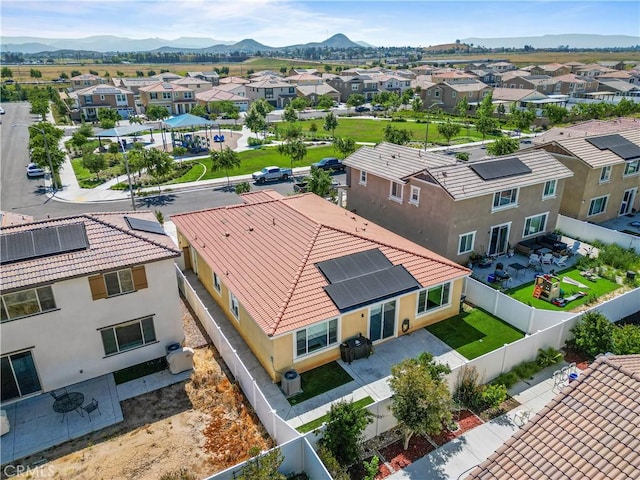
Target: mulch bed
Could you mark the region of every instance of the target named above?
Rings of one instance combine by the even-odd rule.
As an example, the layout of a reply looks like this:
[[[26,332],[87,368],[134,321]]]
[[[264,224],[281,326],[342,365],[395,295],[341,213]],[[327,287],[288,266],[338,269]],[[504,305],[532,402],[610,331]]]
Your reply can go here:
[[[390,465],[394,472],[406,467],[435,449],[434,445],[430,441],[428,437],[417,435],[413,435],[409,443],[407,450],[404,450],[404,439],[399,440],[381,449],[380,453],[384,458],[380,460],[382,465],[383,461]]]
[[[508,396],[506,400],[500,404],[498,409],[490,408],[478,413],[478,416],[485,422],[489,421],[514,409],[521,405],[517,400],[510,396]]]
[[[479,417],[469,410],[460,410],[460,418],[457,422],[459,426],[458,430],[454,431],[451,431],[447,429],[443,429],[438,435],[430,437],[439,447],[457,437],[478,426],[484,423]]]
[[[572,349],[567,348],[564,353],[564,361],[571,363],[576,363],[576,367],[581,370],[588,368],[590,363],[591,363],[591,359],[584,355]]]
[[[354,465],[348,469],[348,474],[352,480],[361,480],[366,477],[366,472],[364,467],[363,462],[359,462]],[[375,478],[375,480],[381,480],[394,473],[384,464],[382,459],[379,459],[378,473]],[[370,462],[373,457],[369,457],[363,461]]]

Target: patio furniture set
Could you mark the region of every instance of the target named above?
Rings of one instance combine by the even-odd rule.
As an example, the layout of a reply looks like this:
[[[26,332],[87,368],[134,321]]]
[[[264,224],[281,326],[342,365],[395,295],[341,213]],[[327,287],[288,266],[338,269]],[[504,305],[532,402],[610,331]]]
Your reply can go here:
[[[556,389],[556,388],[561,389],[568,385],[571,382],[578,379],[579,373],[575,362],[573,362],[568,365],[560,369],[553,372],[553,376],[554,384],[553,388]]]
[[[524,256],[528,256],[535,253],[539,255],[549,253],[559,255],[568,255],[568,247],[567,243],[561,241],[561,235],[552,233],[548,233],[540,236],[535,237],[519,242],[516,246],[516,251]]]
[[[84,395],[79,392],[67,392],[66,388],[51,391],[50,394],[54,399],[53,410],[58,413],[62,413],[62,423],[66,417],[67,413],[71,412],[75,410],[79,413],[81,417],[85,417],[83,412],[86,412],[90,422],[91,420],[91,413],[97,410],[100,416],[99,403],[94,397],[88,404],[83,406],[84,400]]]

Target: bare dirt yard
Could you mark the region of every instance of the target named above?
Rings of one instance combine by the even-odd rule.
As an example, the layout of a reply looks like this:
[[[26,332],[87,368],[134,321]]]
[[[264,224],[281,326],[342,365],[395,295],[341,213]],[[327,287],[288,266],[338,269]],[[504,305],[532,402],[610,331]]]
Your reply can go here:
[[[73,440],[22,460],[21,465],[43,465],[52,477],[68,480],[104,479],[169,480],[203,478],[247,459],[249,450],[254,447],[264,450],[274,445],[238,387],[230,382],[222,360],[212,346],[197,349],[194,358],[194,372],[189,380],[121,402],[124,421],[95,433]],[[198,346],[206,341],[197,325],[193,323],[188,309],[183,304],[183,318],[188,345]],[[27,474],[13,478],[32,478]]]

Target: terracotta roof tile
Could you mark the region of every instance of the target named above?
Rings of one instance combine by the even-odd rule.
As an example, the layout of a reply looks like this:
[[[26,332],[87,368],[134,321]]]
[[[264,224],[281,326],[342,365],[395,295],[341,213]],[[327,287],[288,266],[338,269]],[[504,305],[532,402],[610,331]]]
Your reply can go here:
[[[130,229],[123,216],[132,216],[146,220],[156,220],[152,212],[124,212],[122,213],[108,213],[88,214],[50,219],[43,221],[3,228],[0,234],[4,234],[62,225],[68,225],[80,222],[84,223],[89,246],[87,249],[35,258],[2,265],[0,269],[0,283],[2,290],[6,291],[58,281],[79,276],[84,276],[114,269],[177,257],[181,253],[167,235],[154,234]]]
[[[506,442],[484,462],[468,475],[467,479],[537,478],[596,479],[618,480],[636,478],[640,465],[640,375],[637,368],[640,364],[640,355],[601,357],[575,382],[569,385],[527,424],[512,437],[513,441]],[[537,446],[542,442],[547,446],[541,449]],[[518,474],[513,474],[514,467],[518,468]],[[558,418],[566,419],[561,423]]]
[[[322,261],[375,248],[379,248],[394,265],[402,265],[425,287],[465,276],[469,273],[467,269],[312,194],[266,199],[271,192],[243,196],[246,204],[171,216],[178,229],[212,268],[223,277],[224,281],[258,325],[269,335],[278,335],[341,314],[324,290],[328,282],[315,265]]]

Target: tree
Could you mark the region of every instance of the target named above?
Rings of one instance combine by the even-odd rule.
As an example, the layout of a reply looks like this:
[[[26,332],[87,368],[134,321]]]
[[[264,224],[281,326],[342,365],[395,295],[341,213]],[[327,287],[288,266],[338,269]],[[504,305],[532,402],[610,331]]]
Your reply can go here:
[[[309,101],[307,98],[303,97],[297,97],[291,101],[289,105],[291,107],[296,110],[303,110],[309,106]]]
[[[356,143],[352,138],[348,137],[339,137],[334,140],[333,144],[335,149],[345,158],[351,154],[356,151]]]
[[[296,111],[291,104],[284,111],[283,116],[282,114],[282,119],[287,122],[293,122],[291,123],[298,121],[298,115]]]
[[[412,132],[407,129],[395,128],[390,123],[385,126],[384,130],[384,134],[383,141],[399,145],[406,145],[411,140],[412,136]]]
[[[64,134],[64,130],[58,128],[47,122],[41,122],[29,127],[29,148],[31,152],[31,158],[34,163],[41,166],[45,165],[49,166],[49,157],[51,160],[51,165],[54,171],[52,172],[55,176],[65,161],[65,153],[59,149],[59,143]],[[44,136],[46,136],[46,149],[45,146],[45,140]]]
[[[198,116],[204,118],[207,116],[207,112],[204,106],[199,104],[195,106],[194,106],[189,113],[193,115]]]
[[[39,70],[31,68],[30,71],[30,77],[33,78],[41,78],[42,76],[42,72]]]
[[[155,149],[145,149],[143,154],[144,158],[144,163],[148,173],[156,180],[159,188],[159,192],[161,191],[160,186],[160,180],[174,169],[174,161],[168,153]]]
[[[455,154],[456,159],[460,160],[461,161],[468,161],[470,158],[470,153],[468,152],[464,152],[460,151]]]
[[[502,103],[501,103],[497,105],[496,110],[499,116],[499,120],[501,121],[506,111],[505,105]]]
[[[291,138],[280,144],[277,148],[279,153],[286,156],[290,157],[291,169],[293,170],[294,162],[300,161],[305,157],[307,152],[306,147],[303,141],[298,138]]]
[[[353,94],[348,97],[347,102],[346,102],[348,107],[356,107],[362,105],[366,102],[364,95],[360,94]]]
[[[251,107],[246,115],[244,119],[246,125],[252,132],[256,134],[256,138],[258,138],[258,132],[263,131],[267,125],[265,116],[260,113],[259,109]]]
[[[437,129],[440,134],[446,138],[448,144],[450,145],[451,138],[455,137],[459,132],[461,127],[458,124],[450,122],[448,119],[446,123],[441,123],[437,124]]]
[[[28,92],[28,99],[31,105],[30,113],[40,116],[43,123],[46,119],[46,116],[49,111],[49,98],[47,92],[44,90],[37,88]]]
[[[83,166],[88,169],[91,173],[96,174],[97,179],[99,180],[99,172],[107,167],[105,155],[101,154],[96,154],[92,152],[87,152],[83,155],[82,164]]]
[[[496,156],[507,155],[516,152],[520,146],[518,138],[513,138],[506,136],[504,136],[499,138],[492,143],[487,146],[487,152],[491,155]]]
[[[11,69],[9,67],[3,66],[0,74],[1,78],[11,78],[13,77],[13,73]]]
[[[116,110],[109,108],[99,108],[97,113],[97,117],[100,123],[101,128],[105,129],[109,129],[114,127],[121,118],[119,114]]]
[[[366,409],[358,408],[352,401],[340,400],[331,405],[327,425],[319,444],[327,448],[342,466],[347,466],[358,460],[361,450],[363,432],[367,425],[373,422],[372,418],[373,414]]]
[[[285,460],[279,448],[277,447],[259,456],[260,451],[256,448],[251,449],[249,453],[252,457],[243,467],[238,480],[286,480],[286,476],[277,470]]]
[[[213,151],[210,156],[213,171],[225,170],[227,178],[229,191],[231,187],[229,174],[229,170],[240,166],[241,160],[237,153],[226,146],[222,151]]]
[[[599,312],[595,311],[591,311],[583,315],[582,319],[577,323],[571,331],[574,335],[573,343],[578,350],[593,358],[598,354],[612,351],[613,347],[613,343],[612,339],[614,326],[609,319]]]
[[[466,117],[467,113],[469,109],[469,103],[466,96],[460,99],[457,103],[455,109],[459,116]]]
[[[325,117],[323,128],[326,131],[330,131],[332,135],[332,137],[335,141],[335,130],[338,126],[339,124],[338,120],[336,116],[333,112],[328,113]]]
[[[535,112],[528,110],[519,110],[516,108],[512,108],[510,114],[510,120],[514,125],[517,129],[523,130],[527,128],[532,124],[535,119]]]
[[[417,114],[423,107],[423,103],[421,97],[417,96],[416,95],[411,102],[412,111]]]
[[[328,95],[323,95],[319,96],[316,104],[317,108],[324,110],[326,110],[332,107],[334,102],[332,98]]]
[[[492,93],[490,90],[483,98],[477,110],[477,116],[479,117],[484,116],[488,117],[492,117],[494,110],[493,102],[492,97]]]
[[[404,431],[404,449],[407,449],[411,438],[415,433],[423,435],[438,434],[444,426],[451,421],[450,403],[451,399],[448,386],[443,379],[443,375],[449,371],[448,366],[436,364],[430,354],[423,354],[419,357],[407,359],[391,367],[390,385],[393,392],[391,410]]]
[[[568,110],[565,108],[558,105],[548,104],[543,109],[544,115],[548,118],[551,125],[555,125],[562,122],[568,114]]]
[[[309,125],[309,131],[315,139],[315,135],[318,129],[317,123],[313,122]]]
[[[332,179],[328,171],[320,168],[316,168],[311,170],[311,175],[308,180],[307,187],[307,191],[315,194],[323,198],[328,196],[331,191],[332,183]]]
[[[266,118],[269,113],[274,110],[274,107],[263,98],[261,98],[253,103],[250,107],[254,109],[264,117]]]
[[[476,130],[481,133],[483,137],[483,142],[487,135],[494,131],[498,129],[498,122],[493,117],[485,115],[481,115],[476,119],[475,124]]]

